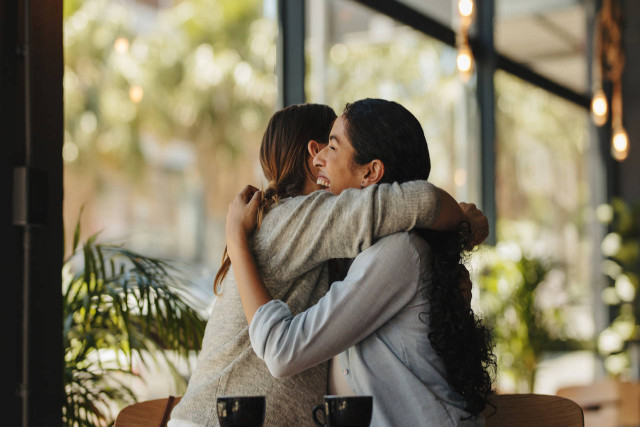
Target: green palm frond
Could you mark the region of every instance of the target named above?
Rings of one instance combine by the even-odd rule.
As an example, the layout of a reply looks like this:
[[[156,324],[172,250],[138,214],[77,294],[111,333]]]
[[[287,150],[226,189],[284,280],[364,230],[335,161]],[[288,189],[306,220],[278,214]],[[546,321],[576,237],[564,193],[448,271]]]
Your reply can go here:
[[[79,249],[78,228],[74,238],[75,253],[65,264],[65,271],[73,271],[63,282],[65,371],[66,400],[63,413],[66,425],[108,425],[114,421],[110,409],[114,405],[135,402],[135,395],[120,378],[134,377],[133,362],[136,357],[144,363],[159,363],[157,356],[161,357],[177,382],[184,381],[164,350],[170,350],[187,359],[190,350],[200,350],[205,323],[196,310],[190,307],[182,298],[187,286],[176,268],[166,261],[141,255],[120,246],[96,243],[97,234],[90,237]],[[111,354],[110,360],[103,360],[104,354]]]

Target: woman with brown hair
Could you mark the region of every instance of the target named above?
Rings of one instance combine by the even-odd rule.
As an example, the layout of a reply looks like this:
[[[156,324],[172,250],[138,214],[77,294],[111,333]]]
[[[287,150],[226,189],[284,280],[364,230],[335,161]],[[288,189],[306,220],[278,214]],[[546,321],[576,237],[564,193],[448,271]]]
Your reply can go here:
[[[251,247],[270,295],[285,302],[295,314],[316,303],[328,289],[328,260],[334,258],[351,258],[372,244],[374,239],[417,226],[451,230],[464,216],[460,208],[449,195],[424,181],[373,186],[362,191],[346,192],[338,196],[318,190],[316,170],[307,148],[314,154],[328,142],[330,129],[336,116],[330,107],[319,105],[296,105],[276,112],[270,120],[262,141],[260,159],[264,174],[269,181],[260,203],[263,214],[260,226],[253,235]],[[173,411],[169,426],[218,425],[215,400],[218,395],[265,395],[267,399],[265,426],[312,425],[310,415],[312,407],[321,401],[327,386],[327,367],[324,363],[287,378],[274,378],[251,348],[248,328],[233,272],[221,271],[216,282],[217,297],[206,329],[201,353],[185,394]]]
[[[227,241],[254,350],[275,377],[284,377],[297,374],[331,359],[328,395],[373,395],[372,426],[478,426],[484,423],[481,413],[492,389],[492,374],[495,364],[490,333],[469,307],[459,287],[470,284],[467,271],[461,263],[464,249],[474,245],[468,222],[461,222],[455,231],[441,232],[421,229],[393,234],[380,239],[357,255],[344,279],[333,283],[329,291],[317,304],[298,314],[264,286],[252,258],[248,237],[255,226],[259,192],[247,187],[231,204],[227,218]],[[319,180],[334,194],[362,193],[389,183],[428,179],[430,171],[429,152],[421,125],[410,112],[397,103],[378,99],[365,99],[347,105],[342,115],[335,121],[328,146],[315,156]]]

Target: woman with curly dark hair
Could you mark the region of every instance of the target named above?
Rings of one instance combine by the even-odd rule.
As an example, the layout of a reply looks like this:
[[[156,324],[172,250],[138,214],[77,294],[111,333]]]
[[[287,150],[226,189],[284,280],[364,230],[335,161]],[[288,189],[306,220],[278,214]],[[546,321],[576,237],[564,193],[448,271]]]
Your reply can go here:
[[[264,279],[265,293],[282,301],[294,313],[301,312],[315,304],[329,287],[329,259],[340,257],[354,257],[374,243],[375,239],[416,226],[442,230],[454,229],[457,223],[466,218],[472,224],[483,217],[477,209],[464,212],[451,196],[426,181],[375,185],[361,191],[346,191],[339,195],[319,190],[317,170],[313,165],[313,158],[320,148],[328,144],[330,131],[336,118],[334,111],[326,105],[303,104],[285,107],[271,117],[264,133],[260,151],[260,163],[268,183],[258,209],[260,226],[251,236],[252,250]],[[321,402],[327,387],[327,363],[322,363],[283,379],[272,376],[265,364],[253,351],[239,290],[226,255],[214,283],[215,300],[206,329],[196,367],[191,376],[186,392],[172,412],[168,425],[172,427],[219,426],[215,398],[226,395],[266,395],[265,426],[313,426],[313,421],[309,415],[314,405]]]
[[[272,299],[263,284],[250,252],[248,238],[255,226],[260,193],[247,187],[232,203],[227,218],[227,244],[249,328],[250,341],[257,356],[265,361],[271,373],[277,377],[287,377],[331,359],[328,394],[374,395],[373,426],[463,425],[483,425],[482,413],[491,389],[491,374],[495,364],[489,332],[472,311],[460,288],[470,281],[462,263],[464,251],[474,244],[468,223],[462,221],[455,232],[418,231],[398,233],[382,238],[355,258],[345,278],[333,283],[328,293],[312,307],[295,315],[284,302]],[[431,161],[422,128],[414,116],[396,102],[366,98],[348,105],[334,124],[328,146],[316,155],[313,163],[318,169],[318,182],[336,195],[347,189],[371,187],[377,184],[428,179]]]

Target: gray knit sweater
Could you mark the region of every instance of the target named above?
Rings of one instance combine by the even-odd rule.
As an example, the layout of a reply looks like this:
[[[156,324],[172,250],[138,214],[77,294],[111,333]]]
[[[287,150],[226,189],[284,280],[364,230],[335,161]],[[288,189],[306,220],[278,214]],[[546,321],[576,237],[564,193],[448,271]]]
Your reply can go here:
[[[284,301],[295,315],[313,305],[326,293],[328,286],[328,269],[325,261],[334,258],[352,258],[373,244],[377,238],[416,227],[429,227],[439,215],[440,201],[435,187],[423,180],[401,184],[386,184],[370,186],[363,190],[347,190],[337,197],[326,191],[318,191],[308,195],[283,200],[266,214],[261,226],[252,236],[251,245],[260,273],[272,297]],[[324,363],[299,374],[284,378],[274,378],[269,372],[264,362],[257,358],[251,346],[247,325],[232,268],[223,283],[222,295],[217,298],[207,325],[197,366],[190,379],[186,393],[173,411],[171,425],[181,420],[206,426],[217,426],[216,397],[226,395],[266,395],[265,426],[313,426],[311,414],[313,406],[323,401],[327,382],[327,365]]]

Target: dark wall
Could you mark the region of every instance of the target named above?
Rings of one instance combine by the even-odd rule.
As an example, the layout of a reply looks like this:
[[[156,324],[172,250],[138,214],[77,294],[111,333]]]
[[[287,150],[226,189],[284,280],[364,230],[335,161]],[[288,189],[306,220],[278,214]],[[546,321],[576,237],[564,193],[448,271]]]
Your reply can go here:
[[[61,407],[63,396],[63,374],[64,358],[62,336],[62,303],[61,272],[64,249],[62,208],[63,194],[63,172],[62,149],[64,134],[63,93],[63,76],[62,1],[32,2],[31,18],[31,100],[32,168],[42,171],[46,178],[42,184],[46,191],[41,200],[34,200],[33,212],[41,212],[44,206],[44,225],[34,226],[31,233],[29,275],[30,288],[29,297],[29,353],[23,357],[28,365],[29,379],[29,395],[26,400],[29,405],[28,426],[59,425],[61,417]],[[39,196],[42,189],[32,188]]]
[[[13,167],[19,165],[23,157],[23,151],[17,141],[23,139],[22,129],[19,125],[22,121],[22,112],[24,108],[18,93],[18,73],[15,49],[17,42],[17,19],[18,3],[11,1],[0,1],[0,127],[2,131],[2,145],[3,151],[0,157],[0,235],[5,248],[0,257],[0,269],[3,273],[3,284],[0,288],[0,299],[3,307],[0,311],[0,321],[4,328],[2,349],[5,362],[0,389],[3,413],[8,425],[18,425],[21,408],[18,392],[22,368],[21,359],[21,316],[22,250],[22,231],[12,225],[12,195]]]
[[[624,162],[617,164],[617,189],[616,193],[628,201],[640,200],[640,0],[622,0],[623,14],[623,41],[626,54],[626,64],[623,76],[623,118],[630,142],[630,150],[628,158]]]
[[[0,4],[0,136],[3,152],[0,156],[0,233],[4,249],[0,262],[3,280],[0,287],[3,361],[0,389],[2,401],[2,426],[55,426],[61,424],[61,406],[63,395],[62,303],[61,290],[61,271],[63,251],[62,212],[62,169],[63,115],[62,79],[63,74],[62,33],[62,1],[34,2],[25,20],[25,2],[2,0]],[[25,187],[30,191],[16,191],[13,172],[27,169]],[[26,215],[14,217],[13,210],[19,206],[25,207]],[[30,44],[26,46],[25,28],[29,28]],[[27,62],[31,71],[31,79],[26,79]],[[31,83],[29,96],[26,90],[26,81]],[[14,203],[14,196],[18,196],[19,203]]]

